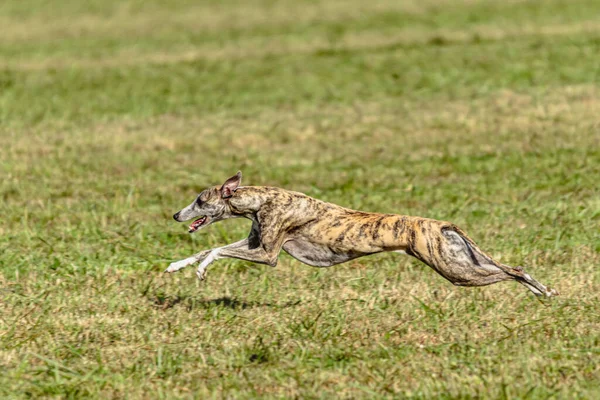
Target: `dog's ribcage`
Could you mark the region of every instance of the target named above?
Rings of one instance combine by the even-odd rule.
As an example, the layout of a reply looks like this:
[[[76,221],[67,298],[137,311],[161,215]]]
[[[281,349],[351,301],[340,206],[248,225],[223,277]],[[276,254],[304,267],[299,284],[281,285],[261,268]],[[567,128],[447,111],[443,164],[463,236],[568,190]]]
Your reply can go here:
[[[313,243],[307,240],[297,239],[293,239],[288,241],[283,245],[283,249],[294,258],[308,265],[318,267],[327,267],[348,261],[366,254],[345,252],[341,252],[333,248],[326,245]]]

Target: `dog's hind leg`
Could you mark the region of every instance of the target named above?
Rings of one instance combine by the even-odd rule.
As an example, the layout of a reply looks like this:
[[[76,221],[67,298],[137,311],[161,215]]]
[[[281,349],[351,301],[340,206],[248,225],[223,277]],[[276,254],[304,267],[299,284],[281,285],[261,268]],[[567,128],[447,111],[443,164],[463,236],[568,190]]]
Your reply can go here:
[[[505,275],[504,280],[515,280],[526,287],[537,296],[542,296],[551,297],[560,294],[554,289],[548,288],[527,274],[521,266],[513,267],[500,263],[494,260],[480,249],[466,234],[456,227],[454,230],[444,230],[443,233],[446,237],[457,236],[461,239],[470,257],[475,265],[492,270],[498,271],[498,275]]]
[[[483,252],[466,234],[456,227],[442,227],[439,237],[434,236],[435,244],[417,246],[411,249],[411,253],[434,269],[445,278],[457,286],[483,286],[510,280],[514,280],[524,285],[537,296],[545,296],[549,297],[558,295],[558,292],[545,286],[523,271],[523,267],[513,267],[499,263]],[[426,249],[438,248],[438,252],[430,252]],[[422,243],[426,244],[428,239],[424,239]]]

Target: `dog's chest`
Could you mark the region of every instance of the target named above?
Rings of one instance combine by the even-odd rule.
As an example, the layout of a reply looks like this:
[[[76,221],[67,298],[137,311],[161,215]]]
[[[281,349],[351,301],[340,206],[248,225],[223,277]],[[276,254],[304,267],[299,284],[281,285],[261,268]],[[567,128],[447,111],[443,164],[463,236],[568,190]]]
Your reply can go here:
[[[283,245],[283,249],[294,258],[306,264],[317,267],[326,267],[341,263],[361,256],[363,254],[358,254],[350,252],[343,252],[325,245],[317,244],[304,240],[293,239],[287,242]]]

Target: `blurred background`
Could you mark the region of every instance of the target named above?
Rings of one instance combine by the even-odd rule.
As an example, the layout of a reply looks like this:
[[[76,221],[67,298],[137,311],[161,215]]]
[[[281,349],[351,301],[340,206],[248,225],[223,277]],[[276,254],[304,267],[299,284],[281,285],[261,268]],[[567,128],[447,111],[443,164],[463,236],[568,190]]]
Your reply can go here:
[[[386,397],[596,397],[599,391],[598,353],[600,266],[600,121],[600,2],[593,0],[266,1],[3,0],[0,6],[0,336],[0,393],[5,397],[41,396],[156,397]],[[560,290],[562,298],[543,306],[514,284],[478,289],[455,288],[417,261],[383,254],[322,271],[305,266],[284,255],[276,270],[230,259],[214,264],[205,283],[197,283],[192,270],[164,278],[160,273],[172,261],[245,237],[249,223],[230,220],[193,236],[170,218],[206,186],[219,184],[241,168],[245,184],[282,186],[351,208],[452,220],[503,263],[525,266],[538,280]]]

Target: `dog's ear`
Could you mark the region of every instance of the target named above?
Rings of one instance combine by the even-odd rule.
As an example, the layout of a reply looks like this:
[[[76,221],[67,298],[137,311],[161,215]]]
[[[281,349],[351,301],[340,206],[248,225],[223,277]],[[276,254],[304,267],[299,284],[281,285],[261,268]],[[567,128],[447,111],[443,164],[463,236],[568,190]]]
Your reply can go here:
[[[222,198],[229,198],[233,196],[233,194],[236,190],[241,182],[242,175],[241,171],[238,171],[236,175],[226,180],[225,182],[222,186],[220,190],[221,192]]]

